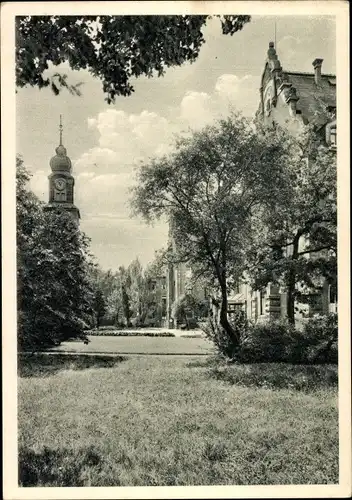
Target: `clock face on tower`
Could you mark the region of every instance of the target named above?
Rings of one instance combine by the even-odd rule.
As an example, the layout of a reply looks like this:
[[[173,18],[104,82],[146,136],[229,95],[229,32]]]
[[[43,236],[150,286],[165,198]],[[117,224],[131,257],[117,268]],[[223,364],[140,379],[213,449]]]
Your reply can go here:
[[[57,190],[62,191],[66,186],[66,181],[64,179],[60,178],[56,179],[55,178],[54,184]]]

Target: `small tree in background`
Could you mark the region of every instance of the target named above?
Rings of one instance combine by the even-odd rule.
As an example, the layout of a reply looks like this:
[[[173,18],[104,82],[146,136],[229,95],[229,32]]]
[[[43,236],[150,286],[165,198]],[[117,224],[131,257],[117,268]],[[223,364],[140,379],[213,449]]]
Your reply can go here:
[[[95,315],[96,323],[96,327],[99,328],[100,327],[102,318],[103,318],[107,311],[106,302],[103,293],[99,288],[95,292],[93,304],[93,308]]]
[[[186,293],[178,298],[174,303],[172,307],[172,315],[177,325],[181,324],[185,325],[187,329],[190,329],[190,324],[191,320],[196,318],[198,313],[198,304],[195,298],[190,294]]]

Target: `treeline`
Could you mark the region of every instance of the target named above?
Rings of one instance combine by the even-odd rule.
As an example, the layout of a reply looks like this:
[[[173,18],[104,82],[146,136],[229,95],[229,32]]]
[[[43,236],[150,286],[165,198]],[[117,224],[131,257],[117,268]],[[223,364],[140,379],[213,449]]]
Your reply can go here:
[[[94,327],[98,328],[103,325],[112,325],[120,327],[139,326],[161,326],[163,318],[166,314],[166,305],[161,298],[166,297],[165,279],[161,257],[156,255],[155,260],[144,269],[137,257],[128,267],[120,266],[117,271],[104,271],[98,268],[94,270],[95,293],[94,308]]]

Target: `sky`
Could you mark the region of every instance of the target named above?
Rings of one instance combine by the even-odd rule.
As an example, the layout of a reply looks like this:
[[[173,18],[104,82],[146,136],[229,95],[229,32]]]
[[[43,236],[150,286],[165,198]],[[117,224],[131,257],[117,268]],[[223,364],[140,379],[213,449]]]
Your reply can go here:
[[[134,184],[135,170],[140,161],[171,151],[174,135],[192,128],[198,129],[227,114],[232,107],[248,116],[253,116],[259,104],[259,87],[269,42],[274,39],[274,27],[276,22],[277,53],[284,70],[313,72],[312,63],[315,58],[324,58],[322,73],[335,73],[336,45],[334,18],[323,16],[287,16],[283,17],[253,16],[251,22],[233,36],[222,35],[219,20],[213,19],[203,31],[206,42],[201,49],[199,57],[195,63],[168,69],[164,77],[150,79],[142,77],[134,81],[135,92],[130,97],[118,97],[114,104],[108,105],[104,99],[101,82],[82,70],[73,72],[65,64],[54,69],[68,74],[69,83],[83,82],[81,98],[63,91],[56,97],[50,90],[27,87],[18,90],[16,97],[16,152],[21,155],[32,176],[30,187],[43,201],[48,201],[48,176],[50,172],[49,162],[59,142],[59,115],[63,116],[63,142],[72,161],[75,183],[75,202],[81,213],[81,228],[91,239],[91,249],[102,269],[116,269],[121,265],[127,265],[137,256],[144,266],[152,260],[155,251],[165,246],[167,239],[167,225],[161,221],[149,227],[140,219],[132,218],[129,203],[130,189]]]

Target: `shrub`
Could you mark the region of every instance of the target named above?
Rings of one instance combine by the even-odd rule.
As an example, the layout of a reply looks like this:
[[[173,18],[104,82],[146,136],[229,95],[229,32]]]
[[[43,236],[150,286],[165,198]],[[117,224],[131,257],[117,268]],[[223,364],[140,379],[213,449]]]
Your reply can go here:
[[[219,354],[231,359],[235,356],[238,350],[237,345],[234,345],[231,339],[223,328],[213,318],[209,317],[208,321],[200,326],[201,327],[207,338],[213,342]],[[233,314],[230,319],[230,323],[237,335],[241,340],[246,337],[248,333],[249,323],[245,315],[242,311],[240,311]]]
[[[338,318],[336,313],[331,313],[327,315],[317,315],[307,321],[304,325],[302,334],[304,339],[307,356],[307,360],[311,362],[330,363],[337,363],[338,357]]]
[[[279,319],[253,325],[248,328],[247,336],[243,340],[239,354],[239,360],[243,362],[259,363],[262,362],[284,362],[296,364],[331,363],[337,363],[337,319],[336,315],[314,317],[306,322],[302,331],[299,331],[285,319]]]
[[[289,321],[282,319],[267,321],[250,325],[247,330],[246,334],[242,339],[240,351],[238,355],[240,362],[247,362],[256,363],[267,362],[280,362],[287,361],[290,357],[290,351],[296,343],[295,335],[296,331],[294,327],[287,322]]]
[[[226,332],[211,319],[202,327],[205,334],[215,345],[219,354],[242,363],[254,363],[281,362],[297,364],[337,363],[337,340],[338,336],[337,315],[333,314],[313,317],[306,322],[302,331],[298,330],[286,320],[282,318],[254,324],[249,323],[243,313],[236,313],[230,320],[232,325],[240,339],[240,347],[236,350]]]
[[[48,308],[37,311],[35,315],[31,312],[23,311],[19,311],[18,318],[18,346],[19,350],[39,350],[58,345],[62,342],[71,339],[85,339],[85,334],[84,329],[88,326],[85,322],[74,314],[66,315],[60,313],[52,309]]]

